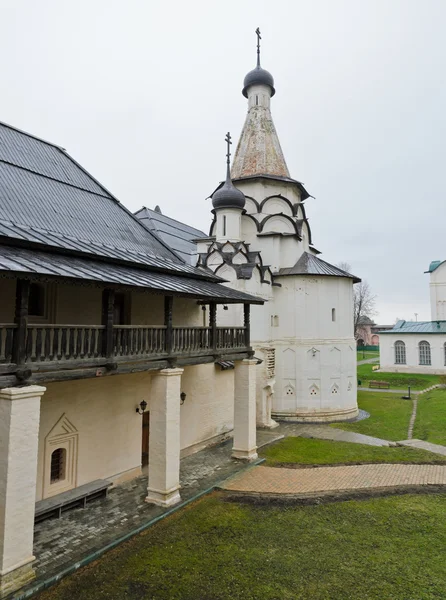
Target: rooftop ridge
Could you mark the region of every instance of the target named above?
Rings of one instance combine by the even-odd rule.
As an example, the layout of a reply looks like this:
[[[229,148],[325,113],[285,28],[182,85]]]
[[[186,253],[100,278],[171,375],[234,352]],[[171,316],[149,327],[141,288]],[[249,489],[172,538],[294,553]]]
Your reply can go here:
[[[65,152],[67,151],[62,147],[49,141],[34,135],[27,132],[14,126],[2,121],[0,121],[0,125],[8,128],[18,132],[31,138],[35,139],[48,145],[56,148]]]

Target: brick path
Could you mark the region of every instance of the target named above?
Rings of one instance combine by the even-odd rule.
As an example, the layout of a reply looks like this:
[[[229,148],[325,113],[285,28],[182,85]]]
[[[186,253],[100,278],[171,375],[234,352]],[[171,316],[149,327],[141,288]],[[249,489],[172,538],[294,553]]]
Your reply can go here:
[[[324,492],[371,489],[400,486],[421,485],[446,485],[446,466],[440,465],[369,464],[365,465],[336,466],[298,469],[257,466],[239,474],[230,479],[223,485],[222,489],[233,491],[275,494],[305,495]]]

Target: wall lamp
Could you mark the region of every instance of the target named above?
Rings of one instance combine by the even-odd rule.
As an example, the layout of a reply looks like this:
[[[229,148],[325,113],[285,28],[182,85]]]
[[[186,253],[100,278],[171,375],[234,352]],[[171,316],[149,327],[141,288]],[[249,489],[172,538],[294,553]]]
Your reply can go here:
[[[183,405],[185,401],[186,397],[186,393],[185,392],[181,392],[180,397],[180,405]]]
[[[141,415],[144,413],[147,407],[147,402],[144,400],[142,400],[139,405],[139,409],[137,406],[136,410],[136,414],[137,413]]]

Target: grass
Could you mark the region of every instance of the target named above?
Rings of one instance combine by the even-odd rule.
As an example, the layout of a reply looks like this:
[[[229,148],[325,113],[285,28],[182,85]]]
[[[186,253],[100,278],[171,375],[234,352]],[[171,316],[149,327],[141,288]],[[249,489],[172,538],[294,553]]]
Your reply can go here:
[[[437,389],[420,396],[418,400],[417,415],[413,435],[414,438],[423,440],[442,445],[446,445],[446,390],[442,389]]]
[[[132,540],[109,552],[100,560],[68,577],[39,596],[39,600],[200,600],[345,600],[428,600],[443,599],[446,586],[444,551],[446,544],[446,495],[410,495],[300,507],[254,506],[224,502],[221,496],[214,494],[167,518]]]
[[[365,364],[357,366],[357,374],[358,380],[361,380],[363,387],[368,387],[369,380],[381,380],[389,382],[391,389],[407,389],[409,384],[413,390],[421,390],[431,386],[432,385],[440,383],[438,375],[401,373],[395,373],[375,372],[372,370],[373,364]]]
[[[305,465],[309,464],[364,463],[445,463],[446,457],[438,456],[429,452],[405,447],[379,447],[353,443],[295,437],[287,437],[261,450],[261,456],[266,458],[266,463],[269,467],[292,463]]]
[[[391,394],[379,392],[364,392],[358,391],[358,404],[360,408],[370,413],[370,417],[362,421],[351,423],[336,423],[331,426],[345,430],[352,431],[392,441],[404,440],[407,439],[408,428],[412,410],[412,402],[407,400],[402,399],[400,394]]]

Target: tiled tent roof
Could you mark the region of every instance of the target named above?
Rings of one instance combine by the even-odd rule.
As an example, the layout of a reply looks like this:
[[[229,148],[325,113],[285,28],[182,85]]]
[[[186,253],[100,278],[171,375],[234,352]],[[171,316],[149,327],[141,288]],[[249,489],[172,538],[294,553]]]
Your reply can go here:
[[[197,249],[196,244],[192,240],[205,237],[208,235],[202,231],[164,215],[159,210],[152,210],[144,207],[135,213],[135,216],[143,222],[150,230],[154,232],[189,264],[195,265],[197,258]]]
[[[417,322],[401,320],[396,323],[392,329],[385,331],[381,331],[379,335],[396,334],[446,334],[446,321],[442,320],[438,321],[424,321],[426,322],[418,321]]]
[[[59,249],[122,262],[127,262],[190,275],[194,277],[213,277],[187,264],[161,240],[142,223],[61,148],[32,136],[0,122],[0,240],[7,238],[9,243],[23,243]]]
[[[293,267],[280,269],[276,276],[307,275],[332,276],[337,277],[343,277],[352,279],[355,284],[361,281],[360,279],[352,274],[348,273],[329,263],[307,252],[303,252],[302,256],[301,256]]]

